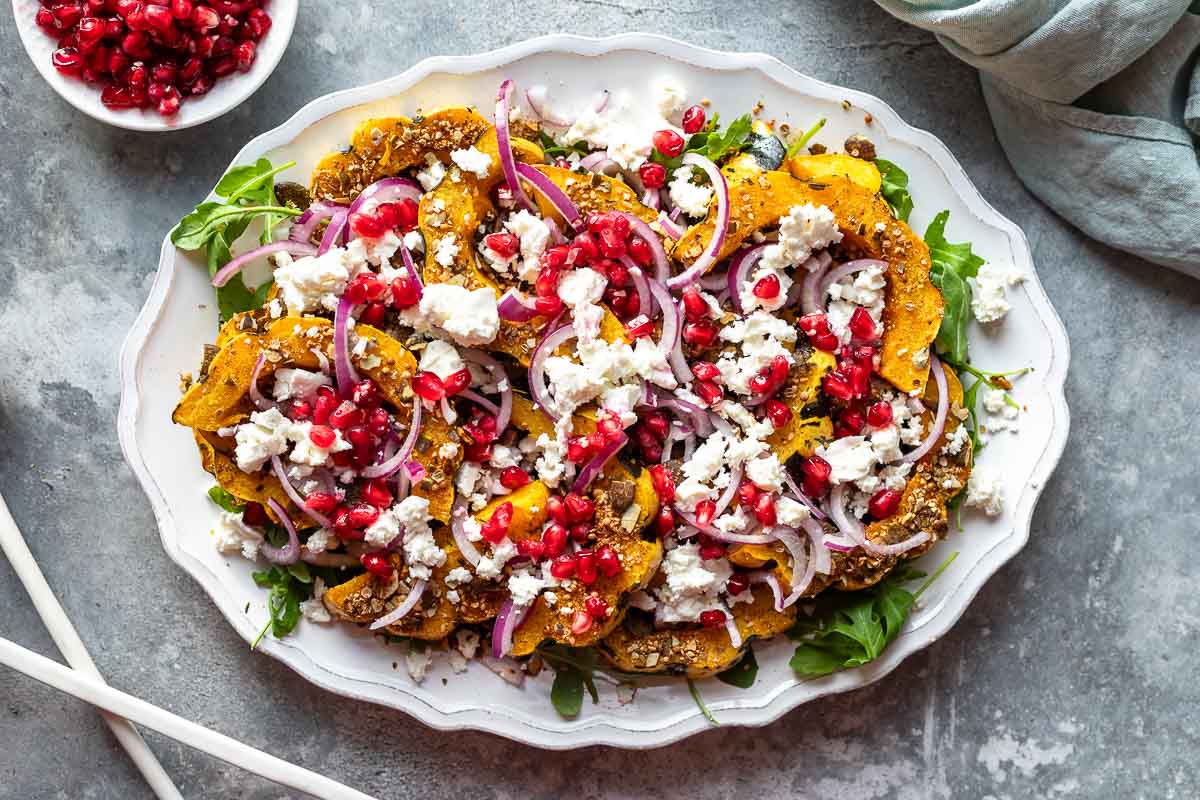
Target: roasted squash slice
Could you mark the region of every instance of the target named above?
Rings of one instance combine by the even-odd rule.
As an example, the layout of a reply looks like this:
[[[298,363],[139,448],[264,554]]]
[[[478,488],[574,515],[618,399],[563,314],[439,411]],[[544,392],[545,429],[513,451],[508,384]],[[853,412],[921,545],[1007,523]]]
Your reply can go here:
[[[794,624],[796,613],[794,605],[781,612],[775,610],[773,596],[768,586],[756,585],[751,588],[754,598],[752,602],[735,604],[730,610],[743,640],[742,648],[733,647],[726,627],[663,630],[639,635],[627,624],[618,627],[601,642],[601,651],[617,670],[636,673],[665,673],[696,678],[711,676],[732,666],[741,656],[746,644],[755,638],[769,638],[787,630]]]
[[[277,522],[276,516],[268,504],[268,499],[273,499],[290,510],[293,505],[275,475],[269,471],[252,474],[242,472],[234,460],[226,453],[217,448],[213,440],[221,440],[215,433],[194,430],[193,434],[200,451],[202,467],[211,474],[220,486],[239,500],[258,503],[264,506],[269,517]],[[293,514],[292,519],[298,528],[305,529],[315,524],[304,514]]]
[[[540,164],[535,167],[547,177],[568,196],[584,218],[592,212],[620,211],[634,215],[648,222],[655,220],[659,213],[642,204],[636,192],[625,183],[597,173],[581,173],[555,166]],[[531,198],[536,199],[540,212],[545,218],[552,219],[565,231],[565,220],[553,205],[526,183],[525,187]]]
[[[473,516],[481,525],[490,520],[497,508],[505,503],[511,503],[513,507],[513,515],[507,536],[514,542],[530,538],[539,538],[547,517],[547,502],[549,498],[549,490],[542,481],[532,481],[507,495],[502,495],[495,498],[486,506]]]
[[[832,354],[806,346],[797,352],[798,359],[805,358],[802,368],[792,370],[784,387],[780,392],[780,398],[792,410],[792,416],[786,425],[774,431],[766,440],[779,460],[784,463],[794,455],[809,456],[820,445],[832,438],[832,422],[827,411],[819,405],[822,378],[837,365]]]
[[[806,182],[817,182],[829,178],[845,178],[874,194],[880,191],[882,180],[880,172],[874,163],[842,153],[827,153],[816,155],[798,155],[787,161],[786,168],[795,177]]]
[[[876,193],[845,178],[829,177],[817,182],[804,182],[783,171],[762,172],[753,158],[742,156],[731,160],[723,169],[729,188],[731,208],[729,228],[719,256],[723,259],[733,253],[755,232],[773,226],[794,206],[808,203],[830,207],[844,236],[841,247],[848,257],[876,258],[888,262],[883,342],[879,374],[903,392],[924,391],[929,369],[926,350],[936,337],[943,313],[943,297],[929,280],[930,262],[928,247],[904,222],[896,220],[886,202]],[[715,228],[715,207],[706,219],[688,229],[672,250],[673,256],[687,265],[701,255]]]

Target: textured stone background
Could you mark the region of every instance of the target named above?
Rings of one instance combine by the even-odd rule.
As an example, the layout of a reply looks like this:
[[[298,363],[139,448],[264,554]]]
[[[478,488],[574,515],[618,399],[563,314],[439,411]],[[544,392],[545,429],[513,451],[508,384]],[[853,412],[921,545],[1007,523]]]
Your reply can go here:
[[[1089,242],[1034,200],[1017,181],[994,140],[974,75],[924,34],[893,22],[866,0],[726,4],[685,0],[654,9],[617,0],[493,4],[308,0],[289,50],[275,75],[243,106],[214,123],[171,135],[137,135],[94,124],[58,99],[27,63],[8,13],[0,15],[0,187],[0,215],[7,233],[0,255],[0,319],[7,353],[0,382],[0,472],[3,491],[43,567],[110,683],[207,725],[386,798],[723,797],[869,798],[1180,798],[1200,795],[1199,597],[1192,548],[1199,532],[1195,363],[1200,362],[1200,284]],[[394,712],[324,694],[269,658],[252,656],[205,596],[162,552],[148,504],[122,461],[115,435],[118,347],[148,289],[161,235],[205,192],[242,143],[318,95],[394,73],[429,55],[472,52],[559,30],[605,34],[639,29],[665,33],[717,48],[766,50],[809,74],[885,97],[904,118],[943,137],[987,199],[1026,229],[1042,279],[1073,336],[1074,358],[1068,389],[1074,424],[1067,454],[1040,502],[1029,547],[991,580],[954,631],[874,687],[804,706],[764,730],[715,730],[673,747],[639,754],[599,749],[551,755],[479,733],[437,734]],[[6,672],[0,675],[0,798],[144,798],[150,795],[93,711],[31,680]],[[280,798],[282,790],[150,733],[153,747],[189,798]],[[52,644],[6,562],[0,559],[0,634],[56,657]]]

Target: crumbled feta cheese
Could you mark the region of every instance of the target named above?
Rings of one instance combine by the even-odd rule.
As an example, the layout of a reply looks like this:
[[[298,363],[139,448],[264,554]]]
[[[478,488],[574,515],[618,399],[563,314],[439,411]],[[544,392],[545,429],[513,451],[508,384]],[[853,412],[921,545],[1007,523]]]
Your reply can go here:
[[[490,556],[482,556],[476,566],[476,574],[481,578],[489,580],[495,580],[501,577],[503,568],[517,553],[515,546],[510,539],[506,538],[492,546],[492,552]]]
[[[453,284],[438,283],[425,286],[419,305],[401,312],[401,320],[421,332],[439,330],[447,334],[458,344],[470,347],[490,343],[499,331],[499,319],[495,290],[485,287],[471,291]]]
[[[828,305],[828,319],[832,331],[837,334],[843,343],[848,343],[852,337],[848,322],[857,307],[865,308],[877,326],[881,325],[882,316],[885,303],[885,289],[886,283],[882,267],[872,266],[836,281],[827,288],[828,295],[832,298]]]
[[[775,312],[786,304],[788,293],[794,283],[789,275],[783,270],[760,264],[741,286],[739,292],[739,296],[744,313],[748,313],[756,308],[761,308],[769,312]],[[774,297],[768,298],[759,297],[754,293],[754,289],[760,281],[772,275],[779,283],[779,291]]]
[[[719,594],[732,572],[727,559],[716,559],[705,561],[700,558],[698,544],[683,544],[670,551],[664,556],[661,569],[666,581],[654,591],[659,604],[656,610],[656,620],[663,624],[698,621],[701,612],[720,605]]]
[[[972,298],[972,310],[979,323],[991,323],[1001,320],[1012,307],[1006,296],[1006,287],[1020,283],[1025,279],[1024,275],[1014,270],[1006,271],[999,265],[988,262],[982,265],[974,279],[975,287]]]
[[[563,303],[572,308],[584,304],[596,303],[601,300],[608,282],[604,276],[590,268],[578,268],[565,273],[560,279],[558,287],[558,294]]]
[[[964,506],[980,508],[989,516],[996,516],[1002,513],[1003,507],[1003,488],[999,476],[987,475],[977,468],[972,471],[969,479]]]
[[[426,153],[425,158],[427,166],[415,174],[425,192],[429,192],[436,188],[442,181],[446,174],[446,168],[433,153]]]
[[[308,422],[292,423],[288,430],[288,438],[296,444],[289,457],[292,462],[309,466],[322,466],[327,464],[331,453],[346,451],[352,449],[351,443],[344,439],[341,431],[334,430],[335,437],[334,442],[328,447],[322,447],[313,442],[309,434],[312,428],[312,423]]]
[[[669,185],[669,192],[672,203],[690,217],[702,217],[707,214],[709,204],[712,199],[713,193],[711,186],[695,184],[692,180],[695,170],[692,166],[685,166],[676,170],[672,180]]]
[[[305,399],[313,395],[320,386],[331,386],[332,382],[329,376],[322,373],[293,368],[281,368],[275,372],[275,383],[273,389],[273,396],[276,401],[283,401],[291,399]]]
[[[538,436],[535,443],[541,454],[536,461],[535,468],[541,481],[552,487],[557,486],[564,476],[568,462],[566,458],[566,444],[544,433]]]
[[[714,493],[707,485],[694,478],[688,478],[678,484],[676,488],[676,504],[685,511],[693,511],[700,501],[711,498]]]
[[[252,561],[256,560],[263,538],[259,532],[248,526],[243,522],[240,514],[222,511],[212,532],[217,550],[222,553],[239,553],[245,558]]]
[[[578,340],[583,341],[594,340],[599,336],[604,316],[604,310],[600,305],[592,303],[584,303],[574,307],[572,315],[572,322],[573,330]]]
[[[479,150],[474,145],[468,148],[456,150],[451,153],[451,159],[463,172],[473,173],[478,179],[486,179],[489,174],[493,160],[490,155]]]
[[[546,586],[545,582],[539,577],[527,571],[514,572],[510,577],[508,583],[509,594],[515,607],[523,607],[531,605],[537,598],[539,594]]]
[[[836,218],[828,207],[805,204],[791,207],[788,214],[779,218],[779,242],[765,247],[759,263],[764,267],[781,270],[798,265],[805,261],[815,252],[841,241],[842,235],[837,226]]]
[[[461,249],[457,242],[457,238],[455,234],[451,233],[438,240],[434,249],[434,258],[437,263],[444,267],[450,267],[454,265],[454,259],[459,253]]]
[[[422,642],[418,645],[411,641],[405,656],[406,668],[413,681],[418,684],[422,683],[426,676],[428,668],[432,661],[432,652],[426,643]]]
[[[247,473],[258,472],[271,457],[284,454],[289,444],[288,434],[293,423],[281,414],[277,408],[271,408],[264,411],[257,411],[251,414],[250,421],[237,426],[235,456],[239,469]]]
[[[305,544],[305,548],[312,553],[319,553],[326,552],[330,546],[338,541],[331,531],[325,528],[320,528],[310,534]]]
[[[445,578],[446,585],[450,587],[456,587],[470,583],[473,579],[472,573],[463,567],[455,567],[448,572]]]
[[[741,532],[747,529],[751,523],[750,517],[744,508],[740,505],[731,512],[721,515],[714,520],[713,526],[724,533],[734,533]],[[778,521],[782,524],[788,524],[780,517]],[[777,514],[779,509],[777,500]]]
[[[848,436],[835,440],[826,446],[818,447],[816,453],[831,465],[831,482],[835,484],[858,481],[869,476],[878,460],[876,452],[869,441],[863,436]]]
[[[705,483],[711,482],[720,471],[724,463],[726,451],[729,441],[724,434],[717,432],[705,440],[693,453],[691,457],[682,466],[683,475],[688,478]]]
[[[953,432],[947,439],[943,447],[941,452],[947,455],[958,455],[971,439],[965,425],[960,425],[956,426]]]
[[[366,268],[365,262],[349,257],[347,249],[336,247],[319,256],[307,256],[293,261],[289,258],[277,258],[277,267],[274,272],[275,283],[280,296],[290,315],[300,316],[311,310],[335,311],[340,296],[344,291],[349,280]]]
[[[431,372],[437,375],[440,379],[445,380],[450,376],[459,372],[466,368],[465,363],[453,345],[440,339],[435,339],[428,342],[421,354],[418,369],[423,372]]]
[[[403,547],[404,554],[410,575],[416,578],[428,580],[432,575],[432,568],[440,566],[446,562],[446,554],[436,542],[427,524],[422,528],[417,527],[414,534],[414,528],[407,526]]]
[[[418,229],[414,229],[404,234],[402,240],[403,246],[409,250],[415,252],[424,252],[424,237]]]
[[[540,270],[540,257],[547,247],[551,236],[549,228],[545,221],[523,209],[508,217],[504,224],[506,229],[519,238],[522,263],[518,266],[517,273],[519,278],[528,283],[534,283]]]
[[[654,88],[655,105],[663,118],[670,119],[676,114],[684,110],[686,103],[686,92],[673,78],[665,77],[657,82]]]
[[[776,499],[776,514],[778,524],[794,528],[799,527],[811,517],[811,510],[805,505],[787,496],[781,496]]]
[[[326,590],[326,586],[323,579],[318,576],[314,580],[312,597],[300,603],[300,609],[304,617],[311,622],[320,623],[327,623],[332,621],[332,617],[323,603],[323,596]]]
[[[783,486],[785,470],[774,453],[748,461],[745,470],[747,478],[751,481],[761,490],[767,492],[780,492]]]

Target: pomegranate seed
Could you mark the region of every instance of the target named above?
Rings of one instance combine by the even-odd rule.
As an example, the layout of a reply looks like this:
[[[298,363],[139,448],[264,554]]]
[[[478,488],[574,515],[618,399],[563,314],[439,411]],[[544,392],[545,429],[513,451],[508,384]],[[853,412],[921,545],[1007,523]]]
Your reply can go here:
[[[776,524],[776,506],[774,494],[764,493],[759,496],[754,507],[754,512],[757,519],[763,526],[772,526]]]
[[[552,523],[543,531],[541,540],[544,546],[546,556],[552,558],[556,558],[564,553],[566,546],[568,536],[568,532],[565,527],[557,523]]]
[[[69,47],[62,47],[55,51],[52,56],[52,63],[59,72],[65,75],[72,76],[79,75],[83,66],[83,60],[82,56],[77,49]]]
[[[272,22],[268,13],[260,7],[250,10],[245,23],[247,30],[249,30],[255,41],[261,39],[270,29]]]
[[[530,483],[531,479],[527,472],[520,467],[514,465],[505,468],[501,473],[500,479],[501,485],[510,490],[516,490]]]
[[[786,426],[792,419],[793,413],[790,407],[785,403],[776,399],[769,399],[765,405],[765,411],[774,428],[778,429]]]
[[[699,618],[701,624],[707,628],[714,628],[723,626],[725,624],[726,616],[722,610],[716,609],[710,609],[700,613]]]
[[[667,505],[663,505],[656,516],[655,524],[657,533],[660,538],[666,537],[673,532],[676,526],[676,520],[674,511]]]
[[[690,321],[696,321],[708,319],[710,309],[708,304],[697,289],[691,287],[684,291],[682,297],[684,308],[686,318]]]
[[[610,442],[617,438],[623,431],[623,426],[619,417],[615,414],[606,410],[603,410],[597,421],[597,433],[604,443]]]
[[[299,421],[307,420],[311,416],[312,410],[312,405],[310,402],[301,400],[293,400],[289,405],[288,415],[291,419]]]
[[[569,438],[567,444],[567,458],[570,462],[578,464],[586,460],[590,457],[592,450],[590,439],[586,436],[575,436]]]
[[[590,585],[594,583],[598,576],[598,572],[595,553],[589,550],[581,550],[576,555],[577,560],[576,567],[576,577],[585,585]]]
[[[510,233],[494,233],[485,236],[485,243],[488,248],[503,258],[512,258],[519,252],[520,242],[517,236]]]
[[[831,332],[823,333],[811,338],[811,342],[815,348],[827,352],[834,352],[837,348],[840,342],[837,336]]]
[[[657,464],[649,468],[653,487],[660,502],[665,505],[673,502],[675,498],[676,485],[669,468],[662,464]]]
[[[376,408],[370,412],[367,421],[368,428],[373,435],[377,437],[383,437],[390,431],[391,425],[391,420],[390,416],[386,410],[382,408]]]
[[[594,501],[573,492],[566,495],[563,501],[568,522],[575,523],[590,521],[594,517],[595,511]]]
[[[706,114],[704,108],[699,105],[693,105],[684,111],[682,118],[682,127],[685,133],[690,135],[698,132],[704,127],[706,120]]]
[[[556,296],[540,296],[535,299],[534,303],[535,309],[540,315],[548,317],[558,314],[561,310],[563,305],[561,299]]]
[[[529,558],[535,562],[541,561],[545,554],[545,546],[542,541],[535,539],[524,539],[514,543],[518,554]]]
[[[754,284],[752,291],[755,297],[764,300],[772,300],[779,296],[781,289],[781,285],[777,276],[773,274],[768,274]]]
[[[371,574],[383,579],[390,579],[393,575],[394,569],[384,556],[377,553],[365,553],[360,556],[360,561],[365,569]]]
[[[804,460],[801,464],[801,470],[803,474],[803,488],[806,494],[817,496],[823,494],[829,483],[832,471],[831,465],[820,456],[814,455]]]
[[[595,595],[589,595],[585,600],[584,607],[589,616],[597,620],[606,618],[609,613],[609,607],[606,601]]]
[[[165,31],[174,25],[174,18],[170,9],[162,5],[151,4],[145,7],[145,19],[148,26],[158,31]]]
[[[577,636],[582,635],[592,628],[593,621],[592,617],[584,610],[580,610],[575,612],[572,618],[571,627],[572,633]]]
[[[774,385],[769,375],[761,372],[751,378],[748,384],[750,390],[752,394],[763,394],[771,390]]]
[[[57,30],[56,19],[50,10],[44,7],[40,7],[35,14],[35,21],[38,26],[48,30],[48,32]]]
[[[848,401],[854,398],[856,394],[854,388],[846,374],[841,370],[835,370],[825,376],[822,384],[826,393],[839,400]]]
[[[149,45],[149,38],[144,32],[136,31],[131,31],[122,38],[121,47],[130,57],[137,59],[143,59],[148,58],[153,54]]]
[[[468,461],[474,462],[482,464],[490,461],[492,456],[493,446],[489,443],[472,442],[464,445],[464,458]]]
[[[635,317],[628,321],[625,326],[627,336],[631,339],[636,339],[652,335],[654,331],[654,323],[647,315],[642,314]]]
[[[807,336],[812,337],[824,333],[831,331],[826,313],[812,313],[802,316],[798,321],[798,326]]]
[[[414,375],[411,382],[414,392],[424,400],[432,403],[441,400],[445,395],[445,389],[441,380],[435,373],[424,371]]]
[[[592,531],[592,526],[588,523],[584,522],[573,525],[569,528],[569,534],[571,539],[575,542],[581,545],[587,543]]]
[[[693,374],[698,380],[709,381],[716,381],[720,376],[720,371],[713,363],[705,361],[698,361],[691,365]]]
[[[706,499],[697,503],[694,511],[694,515],[698,523],[706,526],[711,523],[716,511],[716,504],[713,500]]]
[[[868,507],[870,514],[877,519],[883,519],[891,516],[896,513],[900,505],[902,497],[901,493],[893,489],[881,489],[873,495],[869,502]]]
[[[379,508],[385,508],[391,505],[393,498],[393,493],[389,490],[385,481],[381,479],[369,480],[363,487],[361,493],[361,497],[363,501]]]
[[[114,84],[109,84],[102,89],[100,97],[102,104],[107,107],[116,109],[129,108],[134,107],[134,102],[129,87],[120,87]]]
[[[681,154],[685,145],[685,141],[679,134],[672,130],[668,129],[664,129],[655,132],[652,136],[652,141],[655,148],[666,157],[673,158]]]
[[[133,62],[130,67],[127,80],[130,86],[145,86],[148,80],[149,72],[145,65],[140,62]]]
[[[70,30],[78,23],[83,14],[82,8],[77,5],[68,3],[51,8],[51,12],[54,16],[57,26],[62,30]]]
[[[131,61],[125,53],[118,51],[110,51],[108,58],[107,69],[110,74],[119,79],[124,72],[129,68]]]
[[[332,454],[331,458],[336,467],[348,467],[353,466],[354,453],[348,451],[340,451]]]
[[[872,341],[876,339],[877,335],[876,324],[864,307],[857,307],[852,314],[848,326],[855,337],[861,340],[868,341]]]
[[[217,58],[209,62],[208,66],[208,70],[211,75],[215,77],[223,77],[230,74],[236,70],[236,62],[233,57],[227,56]]]
[[[710,540],[701,544],[698,550],[699,556],[704,560],[714,560],[724,558],[726,554],[725,546],[715,541]]]
[[[182,99],[178,89],[173,86],[168,86],[165,91],[163,97],[159,100],[157,108],[159,114],[163,116],[171,116],[179,111]]]
[[[242,519],[247,525],[256,526],[261,526],[267,524],[270,520],[263,505],[256,502],[247,502],[243,511]]]
[[[724,396],[722,388],[718,385],[710,381],[697,381],[694,386],[695,393],[709,406],[713,406],[722,400]]]
[[[472,378],[469,369],[463,367],[463,369],[453,373],[447,377],[443,383],[445,392],[447,396],[453,396],[458,394],[470,386]]]
[[[748,578],[743,573],[735,573],[727,579],[725,586],[725,591],[731,595],[739,595],[749,588],[750,583]]]
[[[861,411],[855,408],[848,408],[842,412],[838,419],[838,425],[850,432],[846,435],[856,435],[861,433],[866,423],[865,417]]]
[[[313,423],[323,425],[327,423],[334,409],[338,406],[338,402],[332,391],[329,387],[322,386],[318,388],[313,410]]]
[[[639,236],[631,236],[627,243],[627,251],[629,256],[638,264],[644,267],[650,266],[654,261],[654,253],[651,247],[647,241]],[[614,276],[610,275],[610,280],[620,286],[625,286],[629,284],[617,280]],[[624,269],[624,274],[628,280],[628,271]]]
[[[378,520],[380,513],[378,509],[373,506],[366,503],[359,503],[352,507],[349,512],[349,523],[351,527],[358,528],[365,528],[373,524]]]
[[[566,260],[569,254],[569,247],[565,245],[558,245],[546,249],[539,259],[539,264],[546,269],[557,270],[566,266]]]
[[[648,161],[641,165],[639,169],[639,175],[644,186],[648,189],[658,189],[665,185],[667,173],[664,165]]]
[[[683,340],[700,348],[708,348],[714,344],[719,332],[718,328],[709,320],[686,323],[683,329]]]
[[[305,497],[305,506],[309,509],[322,514],[328,514],[334,511],[338,503],[338,499],[336,495],[324,492],[315,492]]]
[[[627,249],[625,239],[615,228],[608,228],[601,231],[598,237],[600,250],[605,257],[614,259],[618,259],[627,254]]]
[[[93,17],[84,17],[79,22],[76,28],[76,33],[79,39],[81,45],[88,44],[95,45],[102,39],[105,33],[105,23],[100,19]]]
[[[547,499],[546,508],[548,516],[558,524],[564,526],[568,523],[566,508],[561,496],[556,495],[552,495]]]
[[[248,72],[256,59],[256,44],[252,41],[243,41],[234,48],[233,54],[237,65],[237,69],[242,72]]]
[[[222,17],[217,29],[220,34],[228,36],[232,34],[240,24],[236,17],[226,12]]]
[[[495,441],[498,436],[496,419],[493,415],[476,412],[477,416],[463,427],[477,444],[488,444]]]
[[[366,448],[370,446],[374,443],[372,434],[364,425],[353,425],[345,430],[344,437],[353,445],[357,447]]]
[[[752,507],[757,500],[759,493],[757,486],[752,482],[748,480],[743,480],[739,486],[737,492],[738,499],[740,504],[747,507]]]
[[[387,288],[385,283],[374,273],[364,272],[355,277],[346,287],[345,296],[356,304],[379,300],[386,292]]]
[[[335,429],[344,430],[359,424],[363,421],[363,413],[358,409],[350,401],[344,401],[334,409],[328,418],[329,425]]]
[[[619,555],[615,549],[609,545],[603,545],[596,550],[596,565],[600,572],[607,577],[614,577],[622,571],[622,566]]]
[[[573,555],[566,554],[556,557],[550,567],[550,572],[553,577],[559,580],[564,580],[574,576],[577,568],[577,558]]]
[[[376,302],[367,304],[359,318],[359,322],[363,324],[375,327],[379,327],[384,321],[387,308],[384,304]]]
[[[861,365],[856,364],[844,368],[850,380],[856,398],[863,397],[869,393],[871,368]]]
[[[195,6],[191,15],[191,25],[197,31],[202,32],[216,28],[220,23],[220,15],[212,9],[206,6]]]
[[[869,408],[866,417],[867,423],[876,428],[880,428],[888,426],[892,422],[893,416],[893,410],[889,402],[883,401],[878,401]]]
[[[644,413],[642,421],[646,428],[660,440],[664,440],[668,432],[670,423],[666,414],[661,411],[648,411]]]
[[[172,0],[171,7],[172,16],[177,20],[190,20],[194,10],[194,3],[190,0]]]
[[[419,301],[421,296],[421,290],[419,285],[409,277],[402,276],[394,279],[391,284],[393,304],[396,308],[401,309],[409,308],[416,305]]]

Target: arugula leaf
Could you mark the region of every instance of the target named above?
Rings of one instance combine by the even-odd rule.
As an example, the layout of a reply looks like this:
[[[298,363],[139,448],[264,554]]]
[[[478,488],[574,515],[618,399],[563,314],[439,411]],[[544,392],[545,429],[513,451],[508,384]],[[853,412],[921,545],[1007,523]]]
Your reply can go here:
[[[973,379],[964,391],[963,405],[968,410],[970,425],[969,431],[974,452],[977,453],[985,446],[979,435],[977,407],[979,391],[982,385],[1004,390],[1004,402],[1019,409],[1020,405],[1007,391],[1013,387],[1009,377],[1019,377],[1031,371],[1029,367],[1003,372],[993,372],[977,368],[965,360],[960,361],[947,357],[944,362],[958,373],[962,384],[968,384],[963,375],[970,375]]]
[[[935,343],[938,352],[951,361],[966,362],[968,353],[967,332],[971,314],[972,289],[966,279],[975,277],[984,260],[973,253],[971,243],[949,243],[945,237],[945,226],[949,216],[949,210],[943,210],[933,220],[927,228],[924,238],[930,250],[931,263],[930,280],[941,292],[945,301],[945,310]]]
[[[543,131],[539,131],[539,143],[543,150],[544,155],[548,158],[565,157],[573,152],[577,153],[581,155],[586,155],[589,151],[587,143],[583,141],[576,142],[568,146],[559,145],[555,140]]]
[[[744,689],[750,688],[756,679],[758,671],[758,665],[752,649],[748,647],[745,654],[736,664],[716,675],[717,679],[729,685]]]
[[[694,681],[688,677],[687,683],[691,696],[708,722],[714,726],[720,726],[719,722],[707,707]]]
[[[244,509],[244,503],[229,492],[220,486],[217,485],[210,488],[207,494],[212,501],[224,510],[231,513],[241,513]]]
[[[582,692],[585,687],[594,704],[599,702],[599,696],[594,680],[594,672],[603,670],[596,652],[590,648],[572,648],[558,644],[540,646],[537,651],[554,669],[556,673],[550,700],[561,715],[569,717],[575,716],[579,713],[582,702]],[[576,693],[579,697],[576,703]]]
[[[790,662],[792,669],[804,677],[824,676],[838,670],[866,664],[879,657],[899,634],[916,600],[956,557],[955,552],[916,593],[910,592],[901,585],[925,575],[913,570],[897,570],[870,589],[844,595],[823,596],[818,598],[816,611],[810,619],[799,621],[789,634],[800,642]]]
[[[301,617],[300,603],[310,598],[312,590],[308,583],[297,579],[291,571],[273,567],[268,572],[252,572],[253,581],[260,587],[268,590],[268,604],[269,620],[250,647],[254,650],[269,629],[275,638],[283,638],[294,630]]]
[[[254,218],[268,215],[299,216],[302,212],[296,209],[274,205],[256,205],[250,206],[228,205],[211,202],[205,202],[184,217],[172,233],[172,242],[182,250],[196,250],[206,247],[216,234],[225,232],[231,225],[242,224],[242,231]]]
[[[894,163],[884,159],[876,158],[874,163],[881,173],[882,181],[880,193],[891,207],[896,217],[903,221],[907,221],[913,209],[913,202],[911,194],[908,189],[909,177],[906,172]]]
[[[752,129],[752,120],[749,113],[737,118],[727,127],[723,133],[715,130],[709,134],[704,144],[704,153],[712,162],[717,163],[726,156],[738,152],[744,147]]]
[[[797,155],[802,148],[823,128],[827,121],[827,118],[821,118],[801,136],[788,145],[785,155],[785,161],[790,159]]]
[[[551,691],[551,702],[560,715],[568,718],[577,716],[581,712],[584,688],[584,679],[582,671],[574,667],[563,666],[557,667]]]

